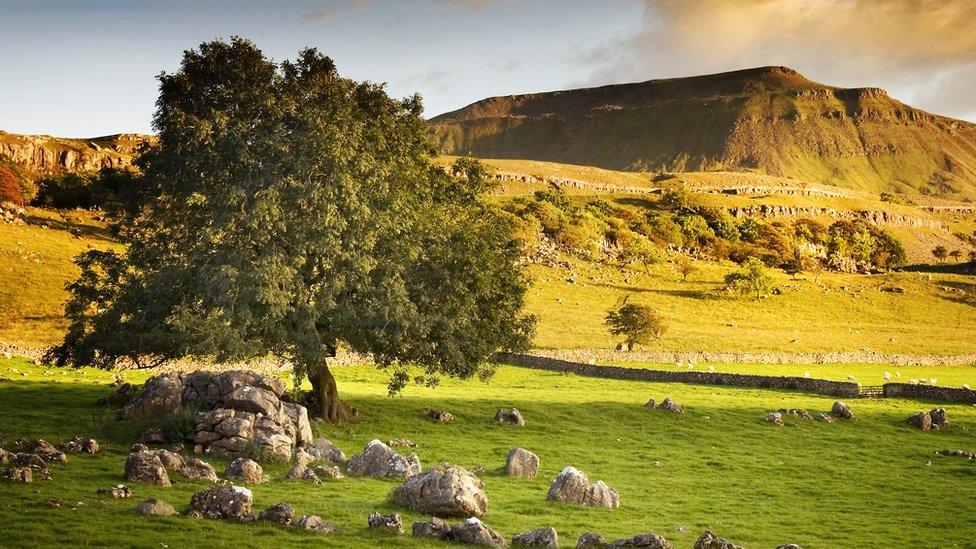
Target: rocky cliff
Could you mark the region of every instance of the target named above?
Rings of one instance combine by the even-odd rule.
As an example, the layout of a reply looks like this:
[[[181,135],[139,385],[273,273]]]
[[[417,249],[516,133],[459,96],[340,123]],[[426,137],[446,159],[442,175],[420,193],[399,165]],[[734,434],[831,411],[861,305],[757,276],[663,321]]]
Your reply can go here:
[[[62,138],[43,135],[20,135],[0,131],[0,156],[23,166],[30,171],[40,173],[67,171],[92,171],[107,167],[122,167],[130,164],[142,145],[152,140],[152,136],[136,134],[120,134],[86,139]]]

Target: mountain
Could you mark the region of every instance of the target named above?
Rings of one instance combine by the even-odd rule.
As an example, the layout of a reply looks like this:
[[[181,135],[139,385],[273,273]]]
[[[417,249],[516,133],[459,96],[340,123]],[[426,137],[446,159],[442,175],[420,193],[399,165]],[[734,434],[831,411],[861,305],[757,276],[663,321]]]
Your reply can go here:
[[[21,165],[33,172],[92,171],[105,167],[121,167],[129,164],[142,144],[154,138],[150,136],[138,134],[120,134],[91,138],[62,138],[43,135],[21,135],[0,131],[0,157]]]
[[[489,158],[542,160],[622,170],[664,172],[680,171],[747,170],[878,193],[926,194],[946,198],[976,200],[976,124],[927,113],[897,101],[878,88],[840,88],[814,82],[786,67],[763,67],[719,74],[542,93],[489,98],[431,119],[433,135],[441,153]]]

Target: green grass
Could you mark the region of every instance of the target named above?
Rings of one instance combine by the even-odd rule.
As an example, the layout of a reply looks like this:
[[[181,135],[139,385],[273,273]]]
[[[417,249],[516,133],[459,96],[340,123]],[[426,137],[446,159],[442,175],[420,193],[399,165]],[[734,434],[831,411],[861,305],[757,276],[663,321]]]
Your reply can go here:
[[[852,401],[858,420],[831,424],[796,420],[779,429],[759,420],[763,413],[786,406],[828,411],[832,399],[789,392],[600,380],[503,366],[491,383],[447,381],[436,389],[409,387],[401,397],[386,397],[383,374],[365,366],[336,369],[341,392],[362,412],[362,422],[338,427],[314,422],[315,435],[330,437],[351,455],[371,439],[411,438],[425,467],[444,462],[482,469],[490,506],[484,521],[506,535],[549,524],[558,529],[564,546],[572,546],[581,531],[598,531],[613,539],[644,531],[661,532],[678,547],[689,547],[700,532],[709,527],[747,547],[770,547],[790,541],[808,547],[915,546],[934,547],[969,546],[972,532],[971,493],[976,464],[932,455],[941,448],[973,448],[976,413],[972,406],[947,406],[952,428],[941,432],[914,432],[904,422],[909,414],[933,406],[929,403],[900,400]],[[324,538],[296,530],[260,524],[240,524],[182,518],[147,518],[130,511],[137,501],[158,496],[180,509],[206,484],[178,479],[171,489],[134,484],[132,500],[113,500],[94,494],[96,488],[121,483],[125,453],[140,425],[114,421],[93,402],[110,392],[111,373],[87,370],[50,372],[21,360],[0,360],[0,390],[4,403],[0,431],[8,440],[23,436],[59,441],[80,433],[97,437],[104,447],[97,456],[70,455],[68,463],[53,466],[53,480],[26,485],[3,484],[0,521],[5,526],[3,546],[71,544],[180,547],[205,543],[211,547],[324,545],[351,547],[444,545],[405,537],[397,540],[365,530],[366,515],[372,510],[401,512],[408,523],[422,517],[387,502],[395,481],[353,478],[317,486],[282,480],[284,467],[271,467],[272,483],[253,487],[257,511],[280,500],[291,503],[299,514],[318,514],[344,528],[342,533]],[[546,504],[546,487],[559,470],[570,464],[620,490],[621,508],[612,510]],[[541,455],[541,475],[535,479],[510,479],[498,475],[508,449],[519,444]],[[490,419],[499,407],[515,405],[524,413],[528,425],[522,429],[494,425]],[[670,395],[688,409],[684,417],[645,410],[641,405],[650,397],[659,400]],[[457,421],[441,425],[422,419],[425,408],[446,408],[457,414]],[[66,502],[56,509],[43,504],[52,498]],[[146,373],[128,373],[130,380],[141,381]],[[689,525],[691,533],[676,532],[677,525]],[[209,460],[220,470],[225,461]]]

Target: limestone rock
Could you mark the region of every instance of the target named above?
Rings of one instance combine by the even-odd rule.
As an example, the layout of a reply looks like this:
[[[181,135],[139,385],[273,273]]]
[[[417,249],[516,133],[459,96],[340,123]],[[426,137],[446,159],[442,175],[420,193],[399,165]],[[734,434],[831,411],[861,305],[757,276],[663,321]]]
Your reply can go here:
[[[296,450],[294,457],[296,467],[297,466],[308,466],[317,459],[312,455],[302,448]]]
[[[5,469],[2,474],[2,478],[15,482],[30,483],[33,481],[33,475],[31,467],[17,467]]]
[[[368,517],[367,522],[368,528],[372,530],[377,530],[401,536],[404,532],[402,519],[399,514],[383,515],[376,512],[371,512]]]
[[[508,453],[505,466],[506,475],[514,477],[536,477],[539,466],[539,459],[536,454],[521,447],[515,447]]]
[[[224,400],[224,405],[229,408],[263,415],[269,417],[273,417],[278,415],[280,409],[281,403],[278,397],[272,391],[253,386],[247,385],[236,389]]]
[[[286,402],[282,402],[282,411],[289,419],[294,427],[295,431],[294,441],[297,446],[313,443],[313,435],[307,409],[303,406],[296,404]]]
[[[619,506],[619,496],[618,492],[601,481],[596,482],[591,484],[584,473],[568,465],[556,478],[551,485],[547,495],[547,500],[571,504],[615,508]]]
[[[909,417],[908,422],[910,426],[923,430],[928,430],[932,428],[932,422],[930,414],[927,412],[920,412]]]
[[[327,439],[320,438],[309,444],[304,446],[304,450],[317,459],[328,460],[333,462],[345,464],[348,460],[342,449]]]
[[[933,427],[941,429],[947,428],[949,426],[949,422],[945,408],[938,408],[936,409],[930,410],[929,414],[932,422]]]
[[[512,540],[512,545],[525,546],[530,546],[549,547],[554,548],[558,547],[558,533],[553,527],[541,527],[528,532],[515,535]]]
[[[505,547],[507,544],[503,536],[495,530],[481,522],[478,518],[472,517],[460,523],[450,526],[445,539],[459,544],[478,545],[497,547]]]
[[[348,462],[347,471],[352,476],[393,477],[407,478],[417,475],[422,471],[419,459],[415,453],[405,457],[395,452],[380,440],[374,439],[365,446],[363,452],[355,456]]]
[[[771,423],[778,426],[783,426],[784,424],[782,414],[779,412],[772,412],[765,415],[763,419],[767,422]]]
[[[454,416],[451,412],[444,410],[429,410],[427,414],[430,419],[434,421],[441,422],[449,422],[455,420]]]
[[[835,417],[842,419],[851,420],[855,419],[854,413],[849,406],[844,403],[840,401],[837,401],[832,404],[831,414]]]
[[[285,525],[291,524],[294,518],[294,509],[289,505],[283,502],[279,502],[262,511],[259,515],[259,519]]]
[[[665,398],[660,407],[662,409],[670,412],[676,414],[684,414],[684,408],[678,405],[669,397]]]
[[[156,417],[172,413],[178,410],[181,404],[182,373],[163,373],[147,380],[141,393],[120,410],[120,417],[127,419],[146,417]]]
[[[317,533],[325,534],[329,534],[339,531],[336,526],[326,522],[320,517],[316,515],[305,515],[298,520],[296,524],[297,527],[313,531]]]
[[[802,549],[802,547],[796,544],[786,544],[778,546],[777,545],[776,549]]]
[[[5,464],[9,463],[14,460],[14,454],[5,450],[0,447],[0,464]]]
[[[247,484],[261,484],[269,481],[269,477],[263,471],[262,467],[255,461],[245,458],[237,458],[228,465],[224,472],[225,477],[232,480],[237,480]]]
[[[134,509],[137,513],[150,516],[160,516],[169,517],[179,515],[173,506],[166,502],[155,498],[150,498],[138,504]]]
[[[650,399],[649,399],[645,405],[646,408],[654,410],[656,406],[656,401],[652,398]]]
[[[180,455],[164,449],[153,450],[152,452],[158,457],[165,468],[169,471],[175,471],[181,469],[184,465],[184,460]]]
[[[321,479],[339,480],[345,477],[337,466],[331,466],[319,465],[313,467],[312,471]]]
[[[185,460],[183,467],[182,465],[180,472],[185,478],[192,480],[205,480],[216,483],[219,479],[212,465],[196,458]]]
[[[295,464],[287,475],[287,478],[293,480],[300,480],[302,481],[316,484],[321,483],[321,481],[316,473],[306,465],[301,465]]]
[[[807,410],[801,409],[780,409],[779,412],[784,415],[790,415],[802,419],[813,419],[813,417]]]
[[[585,532],[579,536],[576,547],[579,549],[602,548],[606,546],[607,542],[603,536],[597,533]]]
[[[129,454],[125,465],[125,475],[127,480],[131,482],[140,482],[155,485],[169,487],[171,483],[166,470],[158,456],[154,453],[146,451]]]
[[[391,497],[394,502],[415,511],[443,517],[481,517],[487,510],[488,501],[483,482],[477,477],[463,468],[457,466],[453,466],[442,470],[434,469],[419,475],[408,478],[403,484],[394,490]]]
[[[495,419],[494,417],[495,422],[510,425],[521,427],[525,425],[524,419],[520,412],[515,408],[511,408],[510,411],[505,411],[504,409],[500,409],[496,414]]]
[[[694,544],[694,549],[741,549],[741,547],[713,533],[713,532],[709,530],[701,534]]]
[[[642,533],[631,537],[619,540],[616,540],[606,545],[609,548],[615,549],[622,548],[637,548],[660,549],[673,549],[673,546],[664,537],[654,533]]]
[[[98,488],[95,493],[102,494],[106,494],[116,499],[122,499],[131,497],[132,493],[131,489],[123,484],[121,484],[110,487]]]
[[[437,517],[432,517],[426,521],[417,521],[412,524],[412,536],[425,537],[440,539],[445,539],[450,527]]]
[[[834,422],[834,418],[833,416],[829,414],[825,414],[819,411],[816,415],[816,419],[820,421],[823,421],[828,423],[832,423]]]
[[[164,444],[167,442],[167,438],[161,428],[157,427],[150,427],[141,432],[138,442],[142,444],[154,444],[152,445]]]
[[[93,439],[79,436],[76,436],[62,445],[62,448],[66,451],[80,453],[86,453],[93,454],[99,452],[99,445],[97,441]]]
[[[192,497],[187,511],[194,516],[212,519],[253,520],[254,516],[251,511],[252,495],[249,490],[233,486],[221,485],[213,488],[195,493]]]

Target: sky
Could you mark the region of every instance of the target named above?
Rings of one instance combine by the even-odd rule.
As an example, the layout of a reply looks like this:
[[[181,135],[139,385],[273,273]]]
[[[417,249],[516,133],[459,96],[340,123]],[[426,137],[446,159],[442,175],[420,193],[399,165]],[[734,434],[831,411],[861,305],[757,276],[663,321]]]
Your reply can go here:
[[[159,73],[177,71],[182,53],[204,41],[238,35],[254,41],[269,57],[284,61],[309,45],[332,57],[345,77],[386,83],[391,96],[422,94],[428,117],[453,110],[486,97],[720,72],[764,65],[788,65],[813,80],[833,85],[882,87],[898,100],[940,114],[976,122],[976,0],[289,0],[260,2],[248,0],[100,0],[0,0],[0,130],[83,138],[122,132],[150,133]]]

